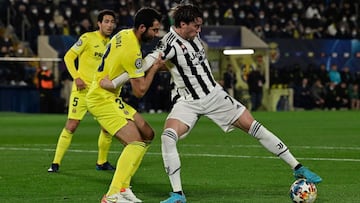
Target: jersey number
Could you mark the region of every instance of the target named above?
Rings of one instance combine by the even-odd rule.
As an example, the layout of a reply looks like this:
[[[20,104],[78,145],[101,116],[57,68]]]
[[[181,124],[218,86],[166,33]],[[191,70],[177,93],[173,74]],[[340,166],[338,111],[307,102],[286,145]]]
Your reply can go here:
[[[124,108],[124,104],[123,104],[121,99],[119,98],[118,98],[114,101],[119,104],[119,109],[123,109]]]
[[[74,107],[78,105],[78,102],[79,98],[78,97],[74,97],[72,106],[74,106]]]
[[[232,104],[234,105],[234,103],[233,99],[229,96],[227,94],[227,97],[226,95],[224,99],[229,99]]]

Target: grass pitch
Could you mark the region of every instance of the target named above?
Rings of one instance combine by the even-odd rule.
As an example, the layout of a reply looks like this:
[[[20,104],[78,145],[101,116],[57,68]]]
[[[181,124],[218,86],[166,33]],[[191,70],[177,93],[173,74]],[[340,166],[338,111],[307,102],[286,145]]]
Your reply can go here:
[[[73,142],[63,160],[59,173],[51,174],[46,171],[51,163],[59,134],[66,122],[66,115],[56,115],[0,113],[0,203],[21,202],[41,203],[58,202],[91,203],[100,202],[101,197],[107,190],[112,178],[113,172],[95,171],[95,164],[97,157],[97,142],[99,127],[95,120],[89,115],[83,120],[73,138]],[[282,161],[268,152],[252,137],[238,130],[225,134],[207,118],[201,118],[189,136],[179,142],[178,147],[181,156],[183,186],[188,202],[215,203],[231,202],[252,203],[282,203],[291,202],[287,191],[294,180],[290,168]],[[304,164],[323,177],[323,182],[317,186],[318,190],[317,203],[352,203],[359,202],[360,196],[360,112],[350,111],[304,111],[300,112],[254,112],[255,117],[284,141],[296,157]],[[134,193],[145,202],[154,203],[166,198],[171,188],[163,167],[161,156],[160,137],[166,114],[143,114],[156,131],[156,137],[132,182]],[[123,146],[114,138],[108,160],[115,165]]]

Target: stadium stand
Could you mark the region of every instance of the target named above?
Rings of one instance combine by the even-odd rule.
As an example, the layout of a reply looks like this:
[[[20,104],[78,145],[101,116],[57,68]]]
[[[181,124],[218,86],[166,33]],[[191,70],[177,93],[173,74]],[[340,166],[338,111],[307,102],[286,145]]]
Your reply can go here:
[[[287,40],[356,40],[360,38],[360,1],[344,0],[236,0],[194,0],[188,1],[197,5],[203,10],[204,18],[204,26],[245,26],[261,39],[268,42],[274,39]],[[96,24],[95,16],[100,9],[112,9],[118,13],[117,30],[132,26],[133,21],[132,17],[137,9],[144,6],[148,6],[158,9],[163,15],[163,31],[166,32],[171,24],[169,14],[172,8],[176,5],[175,1],[165,0],[109,0],[105,1],[87,0],[6,0],[0,2],[1,11],[0,16],[0,57],[36,57],[38,53],[38,42],[39,36],[51,36],[50,43],[58,51],[60,59],[68,47],[83,33],[93,29]],[[277,88],[281,85],[292,88],[296,96],[304,78],[308,79],[309,87],[315,83],[320,65],[310,63],[301,66],[294,64],[290,67],[286,66],[278,67],[270,65],[270,84],[271,88]],[[6,61],[0,61],[0,85],[25,86],[31,87],[35,86],[33,79],[40,64],[32,62],[22,62],[18,63]],[[348,74],[347,85],[351,90],[354,85],[360,85],[360,66],[356,69],[352,68]],[[317,108],[317,104],[313,103],[305,109]],[[345,70],[345,63],[339,67],[339,71]],[[301,97],[295,97],[294,105],[303,103],[295,99]],[[65,67],[60,64],[60,73]],[[327,71],[332,64],[327,64]],[[323,86],[329,86],[327,81]],[[345,108],[351,109],[351,105]],[[304,108],[300,105],[295,107]]]

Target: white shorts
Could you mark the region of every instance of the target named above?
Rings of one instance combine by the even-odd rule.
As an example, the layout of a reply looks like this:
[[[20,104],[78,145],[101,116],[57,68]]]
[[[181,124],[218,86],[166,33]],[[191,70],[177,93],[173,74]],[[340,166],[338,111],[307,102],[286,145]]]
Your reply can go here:
[[[223,90],[221,86],[216,86],[215,89],[206,96],[197,100],[186,100],[181,97],[174,105],[172,109],[167,118],[168,119],[170,118],[179,120],[188,126],[189,126],[189,130],[184,134],[186,135],[190,132],[202,114],[207,117],[216,123],[224,132],[228,132],[234,129],[233,123],[239,118],[241,114],[245,111],[246,107],[238,101],[232,97]]]

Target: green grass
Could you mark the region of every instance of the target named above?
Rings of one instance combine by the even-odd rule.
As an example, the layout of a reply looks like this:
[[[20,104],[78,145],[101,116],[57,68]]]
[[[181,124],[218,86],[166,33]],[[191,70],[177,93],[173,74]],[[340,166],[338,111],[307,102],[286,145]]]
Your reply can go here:
[[[113,173],[94,170],[97,156],[97,140],[99,128],[95,120],[89,115],[83,120],[74,137],[72,144],[63,161],[59,174],[50,174],[46,171],[52,161],[58,136],[65,123],[66,115],[55,115],[0,113],[0,203],[19,202],[76,202],[97,203],[109,187]],[[259,203],[282,203],[291,202],[288,196],[289,187],[294,180],[290,168],[283,162],[262,148],[255,139],[238,130],[225,134],[215,124],[202,117],[189,136],[178,144],[182,162],[182,183],[189,202],[215,203],[230,202]],[[317,203],[352,203],[359,202],[360,196],[360,112],[348,111],[304,111],[300,112],[257,112],[253,115],[268,128],[280,137],[302,163],[321,175],[324,181],[318,185],[318,196]],[[143,114],[155,130],[157,135],[153,144],[146,155],[141,166],[132,181],[133,190],[139,198],[150,203],[165,199],[170,189],[168,179],[164,171],[161,157],[160,136],[166,114]],[[122,145],[114,138],[108,160],[114,165],[122,149]]]

